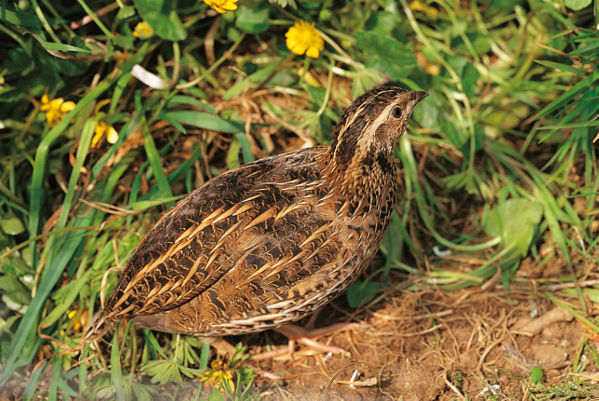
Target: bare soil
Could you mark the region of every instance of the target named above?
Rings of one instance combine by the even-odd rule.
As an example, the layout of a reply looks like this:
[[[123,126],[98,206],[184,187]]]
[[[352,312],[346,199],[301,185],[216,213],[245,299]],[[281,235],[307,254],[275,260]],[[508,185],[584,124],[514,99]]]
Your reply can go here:
[[[363,310],[362,320],[367,327],[337,333],[320,339],[321,342],[342,347],[350,353],[345,355],[309,355],[313,352],[302,347],[291,357],[287,355],[258,365],[266,371],[276,373],[284,377],[283,383],[259,382],[262,394],[269,400],[421,400],[490,399],[527,399],[531,389],[530,370],[537,365],[543,370],[543,384],[549,385],[570,380],[586,380],[592,383],[599,383],[599,369],[588,369],[582,376],[573,371],[575,358],[581,363],[594,357],[584,352],[583,346],[587,340],[585,328],[563,309],[555,307],[541,296],[531,297],[532,289],[528,287],[505,292],[502,288],[484,291],[477,287],[453,292],[430,290],[419,292],[402,291],[394,294],[392,290]],[[599,385],[580,397],[567,399],[599,399]],[[261,351],[256,346],[251,353]],[[596,339],[595,350],[599,343]]]

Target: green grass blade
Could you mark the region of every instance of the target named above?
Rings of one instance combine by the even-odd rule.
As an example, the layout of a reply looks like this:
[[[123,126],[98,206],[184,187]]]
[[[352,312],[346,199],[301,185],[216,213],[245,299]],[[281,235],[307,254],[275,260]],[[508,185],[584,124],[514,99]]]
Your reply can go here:
[[[165,197],[173,197],[170,186],[162,168],[160,156],[157,150],[156,146],[145,121],[142,121],[142,128],[144,140],[144,147],[153,173],[156,178],[160,196]],[[171,207],[172,206],[172,202],[166,206]]]
[[[113,340],[111,352],[111,383],[116,394],[117,400],[121,401],[125,401],[124,383],[121,369],[121,365],[120,356],[121,358],[120,348],[118,342],[118,336],[115,331],[115,335],[113,336]]]

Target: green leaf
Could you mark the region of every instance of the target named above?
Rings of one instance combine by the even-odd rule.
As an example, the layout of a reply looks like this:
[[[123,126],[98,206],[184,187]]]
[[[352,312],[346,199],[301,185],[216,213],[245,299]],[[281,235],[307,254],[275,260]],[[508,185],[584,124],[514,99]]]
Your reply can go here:
[[[151,382],[155,384],[156,383],[164,384],[168,382],[175,382],[182,385],[182,377],[180,371],[181,366],[175,360],[155,360],[145,363],[141,368],[141,372],[147,375],[151,376]]]
[[[357,46],[363,50],[367,57],[366,66],[373,67],[388,75],[393,80],[398,80],[406,77],[416,66],[416,59],[412,52],[402,43],[391,37],[381,35],[374,32],[363,32],[356,33]]]
[[[238,167],[240,165],[239,160],[239,150],[241,149],[241,145],[236,135],[233,140],[230,144],[227,153],[226,160],[228,168],[231,169]]]
[[[487,216],[483,219],[483,228],[486,233],[493,237],[500,237],[504,246],[507,247],[516,246],[522,256],[526,255],[532,240],[535,228],[539,223],[543,214],[543,206],[538,202],[525,199],[511,199],[501,203],[497,207],[489,212]]]
[[[354,79],[352,87],[352,97],[355,98],[363,93],[368,90],[379,84],[383,83],[385,80],[383,74],[376,69],[372,68],[361,68],[363,69],[358,69],[355,73]]]
[[[15,216],[4,218],[0,221],[0,226],[3,232],[9,235],[18,235],[24,232],[25,228],[23,224],[19,218]]]
[[[365,304],[369,302],[373,299],[376,292],[381,289],[381,283],[377,282],[372,282],[356,281],[348,288],[346,294],[349,305],[353,308],[357,307],[362,304]]]
[[[213,106],[198,99],[193,97],[181,95],[176,95],[171,98],[168,102],[169,108],[178,105],[188,105],[195,106],[214,113],[217,111]]]
[[[244,163],[249,163],[254,161],[255,160],[253,155],[249,141],[244,133],[239,132],[235,134],[235,138],[240,142]]]
[[[262,3],[254,7],[244,6],[240,6],[237,11],[236,16],[235,26],[240,29],[246,32],[255,34],[265,31],[269,26],[268,21],[270,8],[267,3]]]
[[[78,52],[85,53],[87,54],[92,52],[88,49],[83,48],[65,44],[49,42],[42,41],[45,48],[49,50],[69,52]]]
[[[554,68],[562,71],[574,73],[574,74],[583,76],[587,74],[586,73],[585,71],[581,69],[573,67],[570,65],[555,62],[544,60],[535,60],[535,62],[542,65],[550,68]]]
[[[115,36],[113,39],[114,43],[120,47],[124,49],[129,50],[133,48],[134,41],[135,37],[127,35],[123,35],[121,36]]]
[[[232,85],[227,89],[223,96],[224,100],[229,100],[239,96],[245,90],[249,87],[250,83],[250,79],[249,77],[245,77]]]
[[[184,27],[182,23],[174,9],[176,2],[168,0],[135,0],[134,4],[142,18],[149,24],[158,36],[164,39],[174,41],[180,41],[186,39],[187,35]]]
[[[164,113],[161,117],[168,121],[173,120],[179,122],[179,123],[220,132],[231,133],[244,132],[243,124],[231,120],[227,120],[212,114],[201,112],[186,110],[178,110],[176,111],[171,111]]]
[[[34,13],[16,12],[12,11],[5,6],[2,6],[0,10],[0,21],[3,21],[9,24],[31,28],[38,28],[42,26],[40,19]]]
[[[121,355],[120,348],[118,342],[118,336],[115,334],[113,338],[113,342],[111,352],[111,383],[114,388],[116,395],[117,400],[121,401],[125,401],[125,396],[123,379],[120,359]]]
[[[531,369],[530,373],[530,377],[529,375],[532,384],[540,384],[543,378],[543,374],[542,370],[539,366],[535,366]]]
[[[399,20],[397,13],[395,13],[384,11],[386,12],[378,12],[372,13],[368,20],[366,21],[365,26],[366,29],[380,35],[390,35]]]
[[[575,11],[579,11],[591,4],[592,0],[565,0],[565,3],[564,1],[565,6]]]
[[[170,185],[163,170],[160,156],[153,138],[151,135],[147,124],[143,124],[142,129],[144,141],[144,146],[148,160],[152,169],[152,171],[156,179],[160,195],[166,197],[173,197]],[[167,203],[167,207],[172,206]]]
[[[326,91],[326,89],[321,87],[317,87],[306,84],[304,84],[303,87],[308,93],[311,102],[318,107],[320,107],[323,103],[325,99]]]
[[[156,199],[147,200],[132,202],[131,205],[132,210],[138,211],[147,209],[153,207],[171,202],[177,201],[185,195],[180,195],[182,196],[177,196],[163,197]]]
[[[116,18],[117,20],[121,20],[126,19],[135,15],[135,8],[132,6],[125,5],[125,6],[119,8],[119,10],[117,13]]]
[[[8,274],[0,276],[0,292],[14,302],[18,304],[19,307],[29,304],[31,300],[30,291],[22,282],[12,275]]]

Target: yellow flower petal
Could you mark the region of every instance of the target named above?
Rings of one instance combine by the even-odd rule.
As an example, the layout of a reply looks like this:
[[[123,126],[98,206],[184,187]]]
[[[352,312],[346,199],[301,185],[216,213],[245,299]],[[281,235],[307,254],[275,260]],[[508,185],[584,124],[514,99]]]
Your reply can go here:
[[[301,55],[305,54],[309,57],[314,58],[318,58],[319,54],[324,48],[324,42],[317,30],[315,28],[314,23],[309,23],[305,21],[301,21],[294,23],[293,27],[290,27],[286,34],[286,44],[290,51],[297,55]]]
[[[238,0],[203,0],[205,4],[209,6],[219,13],[223,14],[228,11],[232,11],[237,9],[237,4]]]
[[[137,24],[134,29],[133,34],[134,36],[139,38],[142,39],[147,39],[151,38],[154,34],[154,31],[152,27],[144,21],[142,21]]]
[[[319,54],[319,50],[315,47],[311,47],[307,49],[306,54],[309,57],[314,58],[318,58]]]
[[[96,123],[94,130],[95,133],[91,143],[92,148],[95,148],[100,142],[106,130],[106,123],[102,121],[100,121]]]
[[[76,105],[74,102],[70,101],[65,102],[63,98],[58,98],[50,100],[46,93],[41,98],[42,104],[39,109],[44,112],[47,122],[50,127],[54,126],[64,118],[65,114],[74,109]]]
[[[413,11],[418,11],[423,12],[430,18],[434,20],[436,20],[438,15],[438,11],[437,9],[426,4],[418,0],[415,0],[410,3],[409,8]]]
[[[108,126],[106,135],[107,137],[107,141],[111,144],[115,144],[119,138],[118,133],[114,127],[112,126]]]
[[[65,114],[73,110],[76,106],[76,104],[72,101],[67,101],[63,103],[62,103],[60,107],[60,112],[64,113]]]

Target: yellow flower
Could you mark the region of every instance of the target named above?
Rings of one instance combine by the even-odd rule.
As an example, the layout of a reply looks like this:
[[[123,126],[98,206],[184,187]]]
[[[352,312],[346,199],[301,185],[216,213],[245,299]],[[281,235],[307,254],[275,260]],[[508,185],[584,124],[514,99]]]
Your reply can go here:
[[[115,128],[111,125],[106,124],[106,122],[102,121],[97,121],[94,130],[95,133],[91,144],[92,148],[96,147],[100,144],[103,137],[106,136],[107,140],[110,144],[116,143],[118,139],[118,133]],[[94,114],[97,115],[102,107],[110,102],[110,99],[105,99],[97,103],[95,109]]]
[[[50,100],[47,95],[48,94],[44,94],[41,99],[42,103],[40,110],[44,112],[49,126],[51,127],[55,126],[58,122],[62,120],[66,114],[75,108],[75,103],[71,101],[67,101],[65,102],[63,98],[58,98]]]
[[[94,148],[99,144],[101,139],[106,135],[108,143],[115,144],[118,139],[118,133],[114,127],[108,125],[103,121],[98,121],[95,126],[94,131],[95,132],[91,145]]]
[[[298,55],[303,55],[304,53],[311,58],[318,58],[320,51],[322,51],[324,47],[324,42],[317,30],[315,28],[313,23],[309,23],[305,21],[296,22],[286,33],[286,44],[290,51]]]
[[[221,360],[217,359],[211,363],[211,369],[210,369],[203,373],[199,380],[202,381],[211,386],[222,391],[226,389],[225,383],[227,383],[230,390],[234,392],[235,390],[235,385],[233,379],[233,370],[229,369],[226,363],[223,363]]]
[[[437,64],[428,63],[424,68],[427,73],[434,76],[438,76],[440,72],[440,66]]]
[[[438,15],[438,10],[435,8],[423,3],[423,2],[419,0],[415,0],[411,2],[409,6],[410,10],[415,11],[419,11],[425,13],[430,19],[435,20],[437,19]]]
[[[77,320],[75,322],[72,328],[76,331],[80,330],[83,326],[87,325],[88,317],[89,313],[88,309],[85,309],[79,316]],[[78,311],[77,309],[73,309],[75,310],[71,310],[68,314],[68,318],[69,320],[73,319],[76,315]]]
[[[228,11],[232,11],[237,9],[237,4],[238,0],[203,0],[205,3],[219,13],[223,14]]]
[[[134,29],[133,35],[141,39],[148,39],[154,35],[154,31],[152,27],[144,21],[142,21],[137,24]]]

